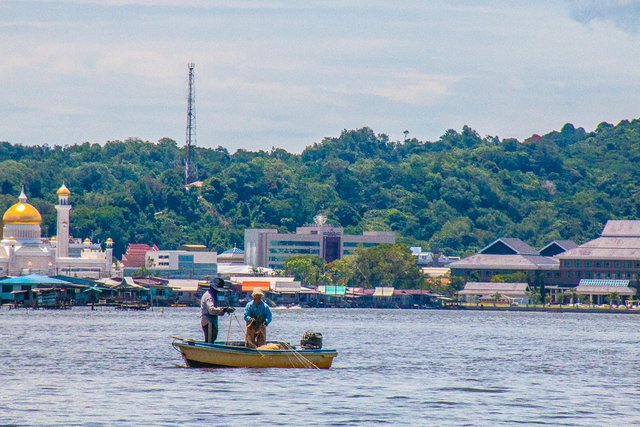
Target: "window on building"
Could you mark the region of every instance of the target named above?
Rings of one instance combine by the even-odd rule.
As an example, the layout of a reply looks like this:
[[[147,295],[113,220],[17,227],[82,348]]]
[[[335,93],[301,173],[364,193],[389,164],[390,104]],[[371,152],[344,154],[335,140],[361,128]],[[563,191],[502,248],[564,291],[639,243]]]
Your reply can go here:
[[[619,261],[615,261],[614,263],[614,267],[616,268],[620,268],[621,266],[621,262]]]
[[[320,246],[320,242],[314,241],[285,241],[271,240],[273,241],[269,241],[269,245],[272,246]]]
[[[589,271],[587,272],[585,272],[585,278],[590,279],[594,278],[593,277],[593,273]]]
[[[625,261],[624,263],[624,267],[627,268],[631,268],[631,262],[629,261]]]
[[[591,261],[585,261],[584,264],[585,268],[590,268],[591,266]]]
[[[571,271],[567,271],[567,278],[572,278],[573,276],[572,272]]]
[[[617,272],[615,273],[616,279],[621,279],[622,275],[620,272]]]
[[[627,279],[631,279],[631,273],[627,273],[629,272],[625,273],[625,278]]]
[[[362,247],[367,248],[379,245],[379,243],[371,242],[343,242],[343,248],[349,247],[351,248]]]
[[[319,254],[319,248],[314,249],[310,248],[270,248],[269,251],[270,254]]]
[[[576,260],[575,262],[575,266],[576,268],[580,268],[581,266],[581,262],[580,260]]]
[[[602,274],[601,272],[597,272],[595,275],[596,280],[597,279],[601,279],[602,278]]]
[[[576,278],[581,278],[582,276],[581,272],[579,271],[577,271],[576,274]]]
[[[571,261],[567,261],[569,260],[565,261],[565,267],[567,267],[567,268],[571,267]]]
[[[551,276],[551,272],[546,272],[545,275],[545,277],[550,278]]]
[[[595,261],[595,268],[600,268],[601,266],[601,262],[599,261]]]
[[[611,267],[610,266],[610,262],[609,261],[605,261],[604,263],[604,267],[607,268]]]
[[[611,274],[610,272],[606,272],[605,274],[605,278],[609,279],[611,278]]]

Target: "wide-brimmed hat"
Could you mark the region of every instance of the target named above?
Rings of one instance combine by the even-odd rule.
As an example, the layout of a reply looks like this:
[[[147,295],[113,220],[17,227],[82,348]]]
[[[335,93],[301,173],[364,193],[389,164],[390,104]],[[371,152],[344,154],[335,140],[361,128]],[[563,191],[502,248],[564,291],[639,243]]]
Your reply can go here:
[[[252,296],[261,295],[259,296],[264,296],[264,293],[262,289],[258,287],[254,289],[252,293]]]
[[[200,287],[204,287],[211,288],[219,292],[227,291],[228,289],[225,288],[225,283],[223,279],[219,278],[215,278],[210,282],[199,282],[198,286]]]

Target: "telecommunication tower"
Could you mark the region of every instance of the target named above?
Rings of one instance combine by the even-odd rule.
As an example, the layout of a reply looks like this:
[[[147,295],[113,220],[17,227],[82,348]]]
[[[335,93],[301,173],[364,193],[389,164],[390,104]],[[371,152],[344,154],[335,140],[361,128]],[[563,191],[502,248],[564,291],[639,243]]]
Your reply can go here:
[[[185,155],[185,185],[187,185],[191,182],[195,167],[192,167],[193,159],[192,147],[196,145],[196,125],[195,102],[194,71],[195,63],[189,63],[188,66],[189,71],[188,80],[188,92],[187,99],[188,103],[187,110],[186,136]]]

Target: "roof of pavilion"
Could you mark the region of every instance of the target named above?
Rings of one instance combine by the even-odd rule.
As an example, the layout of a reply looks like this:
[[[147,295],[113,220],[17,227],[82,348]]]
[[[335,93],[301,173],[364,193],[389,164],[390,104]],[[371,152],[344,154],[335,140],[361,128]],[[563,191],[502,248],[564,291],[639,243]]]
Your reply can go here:
[[[506,296],[525,296],[528,289],[528,283],[512,283],[490,282],[467,282],[463,290],[459,291],[459,295],[491,295],[497,293]]]
[[[636,290],[629,287],[629,280],[609,280],[587,279],[582,279],[579,284],[575,289],[577,294],[596,295],[609,295],[613,293],[616,293],[620,295],[636,295]]]
[[[482,254],[477,254],[452,263],[448,267],[452,269],[487,269],[510,270],[553,270],[559,268],[559,261],[553,258],[536,255],[504,255]]]

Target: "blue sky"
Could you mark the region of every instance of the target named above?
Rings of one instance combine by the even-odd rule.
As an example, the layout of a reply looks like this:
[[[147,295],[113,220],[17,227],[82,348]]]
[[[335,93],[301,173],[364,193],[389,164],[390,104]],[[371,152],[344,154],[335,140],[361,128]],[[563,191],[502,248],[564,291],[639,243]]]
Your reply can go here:
[[[86,141],[97,143],[133,137],[154,141],[166,136],[185,143],[187,62],[195,61],[196,89],[197,145],[252,150],[278,147],[297,152],[327,136],[337,136],[341,130],[367,126],[398,141],[405,129],[421,140],[435,140],[449,128],[460,130],[466,124],[484,135],[521,138],[558,129],[567,121],[590,130],[603,120],[612,123],[640,116],[640,2],[633,0],[449,1],[376,0],[270,1],[138,0],[0,1],[0,140],[25,144],[72,144]]]

